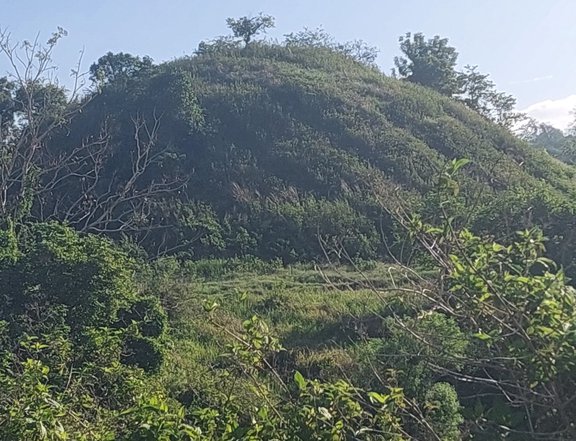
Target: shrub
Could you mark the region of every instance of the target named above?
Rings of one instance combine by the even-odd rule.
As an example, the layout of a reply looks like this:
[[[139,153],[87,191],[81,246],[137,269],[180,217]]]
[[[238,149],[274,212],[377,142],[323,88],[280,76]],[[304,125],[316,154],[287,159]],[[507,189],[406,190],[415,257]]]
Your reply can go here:
[[[119,341],[134,321],[139,333],[148,337],[160,337],[164,331],[166,324],[166,317],[157,300],[147,297],[142,298],[138,293],[134,279],[135,263],[108,240],[92,235],[80,235],[68,227],[55,223],[24,225],[16,235],[12,229],[1,233],[6,239],[9,258],[0,259],[0,290],[6,298],[0,305],[0,320],[6,321],[7,333],[13,342],[18,342],[26,335],[64,338],[71,344],[70,357],[82,362],[99,359],[103,360],[114,354],[115,341]],[[111,328],[116,328],[117,334],[113,335]]]

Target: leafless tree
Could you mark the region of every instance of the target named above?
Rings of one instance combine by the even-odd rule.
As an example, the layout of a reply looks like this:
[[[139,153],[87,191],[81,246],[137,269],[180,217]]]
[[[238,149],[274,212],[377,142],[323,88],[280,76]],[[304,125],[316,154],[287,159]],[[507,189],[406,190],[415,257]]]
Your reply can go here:
[[[44,45],[37,38],[31,42],[13,42],[8,32],[0,30],[0,53],[4,55],[11,69],[0,87],[10,105],[9,121],[0,121],[0,219],[22,221],[29,215],[39,221],[56,220],[67,223],[84,232],[103,233],[115,233],[141,230],[145,232],[161,226],[149,221],[151,205],[155,199],[185,186],[185,179],[160,177],[143,179],[148,170],[160,161],[165,151],[157,142],[162,116],[154,114],[147,118],[139,114],[132,116],[133,141],[130,146],[130,172],[120,177],[117,172],[103,174],[114,158],[108,121],[102,123],[98,134],[86,134],[79,144],[71,148],[51,147],[49,142],[54,135],[65,133],[72,119],[78,116],[94,97],[95,93],[85,93],[85,76],[81,71],[81,56],[72,74],[72,86],[69,91],[59,85],[52,55],[59,40],[67,34],[60,27]]]

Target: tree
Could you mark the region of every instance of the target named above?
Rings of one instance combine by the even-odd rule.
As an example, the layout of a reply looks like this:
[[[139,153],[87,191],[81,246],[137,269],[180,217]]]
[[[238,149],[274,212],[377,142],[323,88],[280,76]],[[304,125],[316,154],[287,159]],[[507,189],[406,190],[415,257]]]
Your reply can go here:
[[[141,59],[128,54],[107,54],[91,67],[91,78],[100,85],[115,84],[114,90],[102,90],[97,93],[82,93],[83,80],[78,68],[73,71],[75,83],[71,91],[61,87],[53,75],[52,53],[65,31],[59,28],[45,44],[38,41],[14,43],[7,32],[0,32],[0,51],[12,68],[10,75],[0,80],[0,224],[54,220],[67,223],[82,232],[119,233],[126,231],[148,232],[164,220],[153,219],[149,214],[151,206],[168,193],[181,188],[186,179],[166,173],[158,173],[173,157],[168,154],[168,141],[159,140],[160,121],[184,120],[182,130],[191,131],[198,116],[194,98],[186,88],[186,78],[169,77],[165,87],[171,90],[170,101],[159,106],[153,105],[142,106],[141,98],[145,93],[128,81],[151,71],[152,63],[148,57]],[[175,101],[181,102],[183,108],[176,118],[162,117]],[[90,108],[99,110],[96,126],[91,119]],[[147,75],[145,85],[152,81]]]
[[[43,46],[37,39],[31,42],[25,41],[20,44],[14,44],[7,32],[0,30],[0,54],[4,55],[12,69],[9,76],[0,80],[0,148],[2,153],[0,157],[0,219],[5,222],[7,218],[20,219],[28,213],[34,188],[43,171],[37,165],[46,141],[53,133],[64,125],[81,110],[82,106],[79,100],[79,95],[82,85],[81,76],[77,70],[73,70],[74,86],[68,91],[58,85],[49,75],[53,68],[51,55],[59,40],[66,35],[66,31],[59,28]],[[65,167],[67,161],[60,157],[60,166]]]
[[[460,77],[456,69],[458,54],[455,48],[448,45],[448,39],[437,36],[427,41],[422,33],[407,33],[399,38],[400,48],[405,57],[395,57],[394,62],[396,67],[394,71],[400,78],[429,87],[445,95],[452,96],[460,91]]]
[[[469,107],[489,119],[505,127],[510,128],[525,116],[514,111],[516,101],[514,97],[503,92],[498,92],[493,81],[489,79],[489,75],[478,72],[477,66],[465,66],[464,71],[460,72],[456,68],[458,54],[454,47],[448,46],[448,39],[437,36],[427,41],[421,32],[414,35],[408,33],[400,38],[400,48],[406,57],[395,57],[394,62],[396,67],[392,73],[403,79],[429,87],[443,94],[460,100]]]
[[[119,439],[111,435],[121,423],[112,423],[116,410],[130,407],[143,392],[145,372],[157,370],[162,363],[163,353],[160,343],[168,320],[156,297],[140,295],[134,276],[137,264],[108,240],[94,235],[80,235],[70,228],[54,223],[38,223],[24,227],[0,229],[0,289],[3,297],[0,312],[0,439],[7,440]]]
[[[14,83],[5,78],[0,78],[0,143],[7,134],[7,130],[12,127],[14,122],[15,104],[13,100],[13,95]]]
[[[116,53],[108,52],[107,54],[99,58],[97,62],[91,65],[90,70],[90,78],[92,82],[101,86],[119,81],[125,81],[139,74],[150,70],[153,66],[151,57],[146,56],[142,58],[125,53]]]
[[[549,124],[540,122],[533,118],[528,118],[526,122],[519,130],[519,136],[524,140],[535,145],[542,147],[548,147],[553,150],[562,143],[565,138],[564,134],[561,130],[550,125]]]
[[[573,372],[576,355],[576,292],[561,269],[557,270],[555,262],[545,256],[545,238],[538,227],[519,232],[505,243],[494,242],[493,238],[477,236],[465,228],[459,229],[453,211],[459,192],[456,174],[468,161],[455,159],[445,167],[439,182],[439,189],[445,194],[438,206],[442,220],[437,224],[427,224],[417,215],[411,216],[399,209],[397,218],[424,251],[435,261],[440,271],[440,283],[425,293],[421,287],[424,299],[434,305],[434,309],[453,319],[462,333],[469,336],[469,343],[473,351],[466,354],[452,354],[461,367],[448,369],[438,364],[436,354],[425,361],[434,371],[451,377],[464,405],[473,417],[471,431],[475,439],[548,440],[562,441],[575,439],[576,433],[574,425],[576,382]],[[417,334],[418,340],[433,347],[434,332]]]
[[[462,86],[458,99],[462,100],[467,106],[493,121],[503,126],[510,128],[524,116],[514,111],[516,100],[513,96],[502,92],[498,92],[493,81],[489,79],[489,74],[483,74],[477,71],[478,66],[473,66],[467,65],[462,73],[459,74],[459,80]]]
[[[573,109],[571,113],[573,117],[573,120],[568,129],[568,133],[573,136],[576,136],[576,108],[574,109]]]
[[[229,18],[226,21],[228,27],[232,30],[234,37],[242,39],[247,47],[255,36],[262,32],[266,32],[266,29],[275,27],[274,17],[260,13],[257,17],[241,17],[237,19]]]
[[[487,74],[483,74],[477,71],[478,66],[471,66],[467,65],[464,72],[460,74],[462,79],[463,87],[462,93],[464,94],[462,101],[469,107],[481,113],[489,113],[490,110],[486,102],[489,98],[489,94],[494,88],[494,83],[488,79],[489,75]]]
[[[576,159],[576,137],[570,133],[566,134],[563,131],[548,124],[540,122],[532,118],[528,118],[524,125],[519,129],[518,134],[520,138],[534,146],[545,150],[551,155],[567,163],[574,164]]]
[[[40,336],[64,336],[74,348],[71,357],[81,361],[92,360],[95,355],[90,349],[95,342],[96,335],[102,328],[115,328],[119,333],[118,345],[124,344],[122,355],[126,364],[134,364],[154,370],[161,361],[161,354],[154,349],[156,341],[164,332],[166,317],[156,299],[140,296],[134,278],[135,263],[108,240],[94,235],[81,235],[70,228],[54,223],[38,223],[28,226],[0,230],[0,237],[5,244],[0,259],[0,289],[4,294],[5,301],[0,307],[0,322],[5,323],[14,344],[25,335]]]

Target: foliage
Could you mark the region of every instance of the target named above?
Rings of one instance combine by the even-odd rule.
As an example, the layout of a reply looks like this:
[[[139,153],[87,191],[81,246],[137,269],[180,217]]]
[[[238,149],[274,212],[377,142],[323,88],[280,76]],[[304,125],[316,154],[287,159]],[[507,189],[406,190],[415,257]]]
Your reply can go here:
[[[529,222],[543,224],[547,235],[559,238],[576,191],[571,170],[532,149],[463,106],[428,89],[389,78],[367,65],[376,53],[367,49],[368,59],[350,45],[337,43],[321,30],[289,34],[281,45],[253,40],[246,48],[229,39],[204,44],[197,54],[154,66],[151,60],[124,53],[107,54],[92,68],[108,78],[86,96],[78,96],[64,107],[46,74],[38,73],[55,106],[39,98],[29,110],[40,109],[45,117],[34,121],[34,127],[41,127],[40,121],[53,121],[37,149],[27,142],[12,144],[2,163],[9,167],[15,156],[31,160],[2,175],[7,183],[4,222],[10,215],[25,220],[66,222],[78,231],[96,233],[144,247],[149,259],[173,254],[183,258],[224,258],[251,255],[266,259],[281,257],[284,262],[326,259],[346,260],[344,248],[352,258],[385,257],[396,245],[398,227],[388,212],[408,200],[413,210],[422,204],[434,212],[433,185],[435,174],[454,157],[468,156],[474,163],[461,187],[462,210],[473,206],[475,214],[489,212],[503,221],[504,213],[494,211],[494,200],[503,200],[508,188],[526,196],[516,206],[530,207],[529,191],[537,187],[550,196],[542,201],[561,200],[567,210],[540,210],[539,215],[514,227],[530,227]],[[26,121],[21,110],[15,114],[17,84],[6,79],[1,99],[7,121]],[[561,263],[570,262],[573,236],[567,234]],[[474,231],[498,233],[502,230],[480,221]],[[33,155],[9,150],[16,145],[24,146]],[[22,130],[11,123],[4,130]],[[26,180],[15,179],[25,169]]]
[[[460,89],[458,74],[455,70],[458,54],[454,48],[448,45],[448,39],[437,36],[427,41],[422,33],[407,33],[399,38],[400,48],[405,57],[396,57],[394,61],[399,77],[405,78],[409,81],[429,87],[445,95],[454,96]]]
[[[174,258],[158,263],[157,272],[147,274],[150,280],[162,280],[163,272],[182,289],[187,277],[206,290],[190,298],[181,293],[164,296],[178,338],[159,374],[162,381],[154,383],[114,359],[158,370],[152,337],[165,332],[154,298],[144,297],[118,312],[118,331],[101,328],[90,331],[85,351],[94,353],[69,380],[69,363],[76,358],[65,334],[51,333],[51,347],[34,337],[20,340],[18,352],[3,354],[1,407],[13,418],[0,421],[4,433],[48,439],[191,439],[386,439],[459,440],[468,433],[478,439],[538,439],[538,435],[560,440],[572,439],[570,422],[574,347],[572,323],[575,319],[575,292],[542,254],[542,239],[536,231],[526,232],[506,246],[470,234],[413,222],[411,228],[421,245],[435,255],[442,270],[440,283],[422,279],[405,269],[371,265],[364,270],[365,289],[348,295],[350,275],[358,269],[328,269],[322,274],[247,261],[211,275],[201,263],[174,265]],[[196,360],[182,380],[195,390],[196,397],[190,400],[169,385],[179,378],[174,365],[189,357]],[[268,296],[243,294],[239,290],[259,292],[257,274],[264,278],[282,272],[293,279],[267,281]],[[466,162],[457,160],[443,178],[447,197],[454,197],[456,173]],[[48,249],[74,252],[61,227],[51,237],[61,248],[47,245]],[[5,260],[11,265],[23,258],[20,245],[14,257]],[[326,281],[325,291],[312,290],[319,280]],[[310,368],[321,359],[326,368],[313,372]],[[323,377],[312,381],[294,370]],[[307,281],[308,286],[289,288],[295,281]],[[3,339],[11,338],[8,325],[4,327]],[[246,279],[226,279],[235,274],[245,274]],[[348,380],[338,380],[345,366]],[[283,339],[274,336],[274,329],[282,330]],[[24,242],[33,250],[29,232]],[[255,311],[265,314],[270,326]],[[239,318],[244,314],[252,314],[249,320]],[[43,225],[39,231],[55,230]],[[391,274],[385,283],[381,275]]]
[[[234,37],[241,38],[246,46],[248,46],[252,40],[254,36],[262,32],[266,32],[266,29],[273,28],[275,24],[273,16],[265,15],[261,13],[255,17],[241,17],[237,19],[229,18],[226,21],[228,27],[232,30]]]
[[[413,34],[409,33],[399,39],[401,50],[405,56],[395,58],[394,62],[396,67],[393,73],[402,79],[429,87],[443,94],[460,100],[470,108],[496,123],[510,129],[525,116],[514,112],[516,102],[515,98],[508,94],[496,91],[494,82],[490,80],[488,74],[482,74],[477,71],[477,66],[465,66],[464,71],[460,72],[456,70],[458,54],[454,48],[448,45],[448,39],[437,36],[427,41],[422,33]]]
[[[26,76],[0,80],[1,147],[0,166],[0,293],[0,434],[2,439],[63,440],[350,440],[574,440],[576,294],[568,278],[549,256],[568,266],[574,262],[574,170],[533,149],[487,119],[509,121],[512,100],[472,67],[462,75],[454,70],[457,54],[445,39],[408,35],[400,41],[406,58],[396,60],[399,74],[410,81],[387,78],[371,66],[376,53],[363,45],[339,45],[321,30],[290,34],[282,45],[252,40],[274,21],[262,15],[228,22],[236,37],[202,44],[196,55],[160,64],[125,53],[105,55],[90,69],[97,88],[84,97],[71,97],[46,77],[52,49],[64,31],[57,32],[43,50],[31,43],[22,46],[36,79]],[[4,35],[0,35],[0,49],[9,57],[18,57]],[[133,259],[102,234],[122,241]],[[374,260],[385,256],[396,261],[391,265]],[[172,255],[148,265],[146,258]],[[304,260],[315,264],[284,265]],[[552,248],[546,255],[546,233]]]
[[[2,260],[0,267],[0,290],[4,293],[5,301],[0,309],[0,319],[6,323],[7,334],[12,341],[17,342],[26,335],[63,337],[72,343],[71,356],[84,362],[98,356],[98,351],[111,349],[98,346],[94,331],[107,328],[127,330],[134,326],[137,333],[154,337],[161,337],[166,321],[159,303],[145,299],[139,299],[133,279],[133,264],[107,241],[93,236],[80,236],[70,228],[55,224],[38,224],[21,228],[11,247],[11,254]],[[87,349],[96,343],[92,350]]]
[[[286,34],[284,44],[288,47],[301,47],[322,48],[329,49],[342,54],[366,65],[373,66],[378,54],[377,48],[369,46],[364,42],[359,40],[343,43],[339,43],[321,27],[313,30],[306,28],[300,32]]]
[[[529,118],[519,130],[519,136],[534,146],[539,149],[543,149],[555,157],[569,164],[574,164],[576,160],[576,139],[573,132],[564,133],[560,130],[545,123],[541,123],[533,119]]]
[[[99,58],[98,61],[90,66],[90,77],[91,81],[101,87],[108,84],[115,83],[125,82],[152,69],[153,65],[151,59],[146,56],[142,58],[125,53],[116,53],[108,52],[107,54]]]
[[[294,386],[286,387],[282,396],[274,397],[275,393],[266,380],[266,357],[283,349],[264,322],[255,316],[243,323],[243,331],[229,334],[233,337],[228,358],[232,364],[225,370],[238,386],[253,388],[262,402],[246,406],[240,402],[234,391],[221,390],[227,398],[210,406],[186,408],[156,389],[147,378],[106,358],[98,360],[98,364],[88,363],[81,365],[66,359],[55,365],[54,355],[49,358],[52,369],[39,359],[49,346],[34,338],[20,344],[30,357],[18,362],[16,353],[3,352],[4,362],[0,370],[0,382],[3,387],[0,396],[0,427],[3,439],[62,440],[66,439],[91,440],[177,439],[182,440],[265,439],[348,439],[351,435],[365,440],[382,439],[380,434],[386,434],[385,439],[404,439],[400,416],[403,407],[401,390],[391,386],[387,393],[365,392],[343,381],[333,383],[307,380],[297,372]],[[105,339],[112,334],[105,332],[98,337]]]
[[[52,54],[57,42],[67,34],[65,30],[59,28],[44,45],[37,41],[25,41],[20,44],[14,44],[8,32],[0,30],[0,53],[14,69],[8,76],[0,79],[0,169],[0,220],[4,225],[10,221],[22,220],[30,214],[38,184],[46,169],[39,165],[42,148],[53,131],[67,124],[71,118],[79,109],[77,88],[68,93],[55,82],[46,77],[46,73],[52,69]],[[78,83],[79,76],[78,72],[73,72],[73,76]],[[66,158],[59,157],[61,162],[66,165]]]
[[[477,71],[477,66],[465,66],[464,71],[460,75],[462,86],[461,96],[459,97],[467,106],[496,123],[511,129],[517,123],[525,117],[515,111],[516,100],[513,96],[496,90],[494,82],[490,80],[488,74],[482,74]]]
[[[570,377],[576,353],[576,342],[573,338],[576,315],[576,292],[567,282],[562,270],[556,270],[554,262],[543,256],[545,238],[537,228],[517,233],[516,238],[505,244],[476,236],[467,230],[454,228],[453,219],[442,206],[442,221],[440,226],[425,225],[419,219],[412,219],[407,225],[425,250],[433,256],[439,266],[443,268],[442,290],[432,298],[434,302],[456,320],[461,330],[466,333],[474,344],[473,356],[459,357],[464,369],[442,368],[445,373],[462,383],[457,389],[470,394],[468,416],[475,419],[476,425],[472,430],[482,439],[507,436],[511,439],[571,439],[574,435],[571,420],[575,410],[572,406],[571,399],[575,385]],[[444,204],[448,206],[452,203],[449,197]]]
[[[460,427],[464,420],[459,412],[460,406],[457,394],[453,387],[447,383],[435,383],[427,392],[425,396],[427,416],[433,431],[440,439],[448,441],[456,441],[461,439],[461,434]]]

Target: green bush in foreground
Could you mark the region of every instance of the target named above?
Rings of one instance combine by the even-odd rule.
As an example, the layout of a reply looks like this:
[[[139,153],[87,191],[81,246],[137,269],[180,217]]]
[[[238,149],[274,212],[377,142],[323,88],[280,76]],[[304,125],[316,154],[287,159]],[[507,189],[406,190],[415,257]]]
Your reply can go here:
[[[441,282],[420,291],[429,301],[415,302],[411,309],[390,303],[388,315],[380,320],[381,331],[371,338],[362,356],[366,361],[354,378],[370,388],[354,387],[351,380],[337,380],[338,369],[333,369],[331,378],[307,379],[296,370],[278,369],[269,362],[285,350],[267,324],[256,315],[238,325],[216,312],[220,306],[211,299],[204,304],[204,322],[221,333],[219,362],[207,370],[221,380],[221,388],[210,395],[184,404],[173,397],[153,373],[163,362],[162,342],[166,340],[166,316],[156,299],[140,295],[135,287],[133,262],[106,241],[93,236],[80,236],[61,225],[49,224],[5,231],[0,270],[1,289],[8,301],[2,308],[0,335],[0,438],[4,440],[230,440],[419,440],[574,440],[574,383],[576,307],[576,294],[550,260],[542,257],[544,237],[536,230],[521,233],[508,244],[501,244],[461,231],[425,225],[414,217],[408,226],[422,247],[433,255],[442,269]],[[346,363],[356,362],[352,352]],[[411,296],[418,292],[414,285]]]
[[[91,360],[101,350],[110,351],[112,346],[123,344],[124,336],[132,334],[158,338],[162,335],[166,326],[166,318],[158,301],[138,295],[133,278],[134,264],[109,241],[90,235],[79,235],[71,229],[54,223],[23,227],[17,236],[14,231],[9,230],[3,233],[9,242],[0,261],[0,291],[4,296],[4,301],[0,306],[0,319],[6,323],[7,338],[16,343],[29,334],[49,340],[53,337],[61,337],[70,342],[70,359],[85,362]],[[103,340],[100,344],[95,338],[95,330],[108,328],[116,329],[115,340]]]

